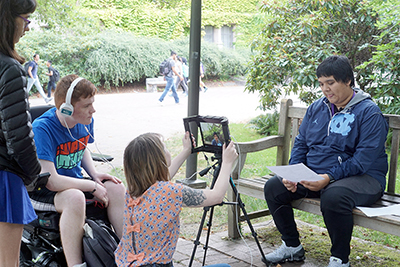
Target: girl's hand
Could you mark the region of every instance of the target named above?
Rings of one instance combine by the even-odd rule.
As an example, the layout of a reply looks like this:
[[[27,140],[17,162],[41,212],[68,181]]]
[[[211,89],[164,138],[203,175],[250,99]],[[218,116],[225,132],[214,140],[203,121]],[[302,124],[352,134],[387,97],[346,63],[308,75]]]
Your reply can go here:
[[[230,142],[228,146],[226,148],[226,144],[224,142],[223,147],[223,155],[222,153],[223,162],[228,163],[232,163],[237,159],[238,155],[236,151],[235,145],[234,142]]]
[[[194,138],[193,135],[190,135],[189,131],[186,131],[184,136],[182,140],[183,144],[183,150],[192,152],[192,146],[195,147],[196,147],[196,143]]]

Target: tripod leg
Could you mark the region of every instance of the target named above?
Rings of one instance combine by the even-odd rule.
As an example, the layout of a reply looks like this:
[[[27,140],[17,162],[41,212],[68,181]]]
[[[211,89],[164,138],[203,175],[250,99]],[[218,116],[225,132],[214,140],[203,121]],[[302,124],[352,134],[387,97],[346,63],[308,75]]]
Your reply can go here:
[[[207,234],[205,244],[203,248],[204,248],[203,263],[202,265],[205,266],[206,256],[208,248],[209,240],[210,235],[211,231],[212,222],[214,210],[214,206],[212,206],[211,209],[210,214],[209,221],[207,225]]]
[[[207,214],[208,210],[209,212],[210,207],[204,207],[203,210],[204,210],[203,213],[199,228],[196,238],[194,242],[194,247],[190,259],[188,267],[191,267],[194,259],[197,248],[197,246],[201,243],[199,242],[201,234],[203,227]]]
[[[266,258],[258,239],[257,234],[253,227],[251,222],[245,209],[244,204],[241,199],[236,187],[231,177],[230,180],[230,184],[234,193],[237,202],[246,220],[252,234],[256,242],[258,248],[264,261],[267,262]]]

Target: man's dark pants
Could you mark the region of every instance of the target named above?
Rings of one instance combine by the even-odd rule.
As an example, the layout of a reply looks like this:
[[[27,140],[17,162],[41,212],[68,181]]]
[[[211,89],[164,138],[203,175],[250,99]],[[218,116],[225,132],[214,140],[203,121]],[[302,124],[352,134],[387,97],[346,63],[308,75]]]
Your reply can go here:
[[[303,186],[298,184],[296,193],[289,192],[282,182],[281,178],[275,176],[268,180],[264,187],[265,198],[278,230],[282,235],[282,239],[287,246],[294,247],[300,245],[299,235],[294,218],[293,209],[291,205],[291,201],[303,198],[321,198],[321,211],[332,243],[331,252],[332,256],[339,258],[345,263],[348,262],[350,251],[350,243],[353,227],[353,220],[352,209],[356,206],[369,206],[376,202],[382,195],[382,189],[379,182],[371,176],[365,175],[354,176],[338,180],[320,191],[316,192],[307,189]]]

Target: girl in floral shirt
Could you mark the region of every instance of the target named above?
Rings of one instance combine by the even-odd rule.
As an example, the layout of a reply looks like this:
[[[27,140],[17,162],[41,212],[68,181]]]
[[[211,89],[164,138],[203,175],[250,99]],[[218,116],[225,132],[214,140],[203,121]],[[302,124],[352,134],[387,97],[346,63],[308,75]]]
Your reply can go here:
[[[144,134],[134,139],[126,148],[124,154],[124,169],[128,187],[126,197],[124,215],[123,236],[115,253],[117,265],[122,267],[133,266],[159,266],[166,267],[173,266],[172,261],[180,231],[180,222],[179,217],[182,207],[203,207],[215,205],[222,202],[229,183],[230,173],[237,155],[233,142],[223,149],[223,161],[219,175],[213,189],[193,189],[184,185],[171,182],[170,178],[174,176],[184,161],[191,153],[192,139],[187,131],[183,140],[183,151],[172,161],[171,155],[166,148],[161,135],[153,133]],[[212,267],[230,267],[226,264],[217,264]]]

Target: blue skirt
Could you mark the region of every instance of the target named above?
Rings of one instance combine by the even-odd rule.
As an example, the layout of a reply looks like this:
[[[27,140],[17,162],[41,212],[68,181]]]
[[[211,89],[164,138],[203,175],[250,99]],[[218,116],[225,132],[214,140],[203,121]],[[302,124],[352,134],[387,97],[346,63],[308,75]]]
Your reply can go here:
[[[0,171],[0,222],[4,222],[16,224],[27,224],[37,218],[37,217],[33,208],[27,191],[21,178],[15,174],[5,171]]]

